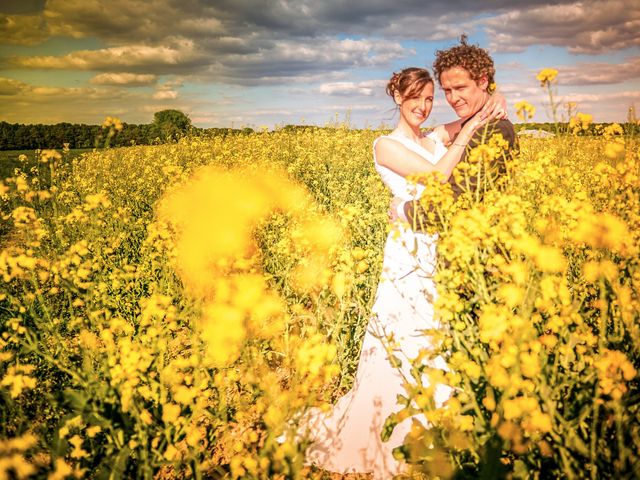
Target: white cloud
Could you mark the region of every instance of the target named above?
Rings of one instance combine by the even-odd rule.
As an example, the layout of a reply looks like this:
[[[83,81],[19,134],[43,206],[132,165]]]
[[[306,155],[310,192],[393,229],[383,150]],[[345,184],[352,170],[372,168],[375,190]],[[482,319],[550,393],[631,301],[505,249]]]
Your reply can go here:
[[[615,64],[602,62],[580,63],[558,67],[559,72],[558,79],[559,83],[565,85],[584,85],[607,84],[615,84],[622,83],[627,81],[640,79],[640,57],[633,57],[624,62]]]
[[[17,123],[54,123],[58,122],[99,123],[107,116],[120,116],[129,123],[150,123],[153,113],[164,108],[178,108],[188,114],[196,105],[196,101],[182,101],[177,107],[175,101],[171,106],[154,102],[152,94],[115,86],[67,87],[55,87],[30,84],[11,79],[0,77],[0,100],[3,106],[0,120]]]
[[[378,95],[384,92],[386,82],[382,80],[369,80],[371,81],[355,82],[334,82],[321,84],[317,91],[323,94],[330,95],[347,96],[356,95],[369,96]]]
[[[8,59],[8,64],[14,67],[33,69],[59,69],[82,70],[115,71],[121,71],[123,67],[133,69],[148,71],[159,70],[167,74],[179,66],[183,68],[191,66],[201,60],[201,54],[197,52],[193,41],[186,39],[172,39],[171,44],[162,46],[132,45],[94,50],[81,50],[62,56],[46,56],[14,57]]]
[[[174,90],[161,90],[154,93],[152,98],[156,100],[172,100],[178,98],[178,92]]]
[[[98,85],[141,86],[154,84],[157,80],[157,75],[149,74],[119,73],[105,73],[96,75],[90,79],[90,83]]]

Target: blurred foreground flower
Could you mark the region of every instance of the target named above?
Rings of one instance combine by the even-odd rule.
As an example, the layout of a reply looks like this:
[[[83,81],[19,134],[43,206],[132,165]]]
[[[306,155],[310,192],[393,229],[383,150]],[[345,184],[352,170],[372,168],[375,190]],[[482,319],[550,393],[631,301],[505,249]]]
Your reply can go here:
[[[531,119],[535,113],[536,109],[533,105],[526,101],[520,101],[515,104],[516,112],[519,118],[525,122]]]
[[[222,365],[236,358],[245,340],[252,337],[268,337],[284,328],[285,304],[277,294],[270,290],[262,271],[260,249],[254,234],[255,230],[269,215],[280,212],[298,220],[298,228],[294,230],[296,242],[303,247],[298,267],[292,274],[298,278],[297,285],[304,290],[313,289],[319,281],[328,281],[328,276],[317,273],[326,270],[329,251],[342,236],[341,227],[330,219],[314,213],[313,202],[304,189],[278,170],[264,172],[249,168],[230,171],[212,167],[200,170],[190,181],[170,192],[161,200],[158,212],[159,221],[169,224],[175,233],[175,266],[188,292],[193,298],[203,300],[200,330],[209,347],[210,359],[215,365]]]

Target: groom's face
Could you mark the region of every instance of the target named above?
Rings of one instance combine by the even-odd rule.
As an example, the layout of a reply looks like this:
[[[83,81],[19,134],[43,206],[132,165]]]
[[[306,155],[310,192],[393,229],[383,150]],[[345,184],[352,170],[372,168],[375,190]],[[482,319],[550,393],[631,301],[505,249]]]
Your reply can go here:
[[[459,67],[454,67],[449,69],[442,71],[440,75],[440,83],[448,102],[460,118],[464,120],[470,117],[480,110],[489,97],[487,91],[488,83],[485,77],[477,82],[471,78],[470,74],[465,68]]]

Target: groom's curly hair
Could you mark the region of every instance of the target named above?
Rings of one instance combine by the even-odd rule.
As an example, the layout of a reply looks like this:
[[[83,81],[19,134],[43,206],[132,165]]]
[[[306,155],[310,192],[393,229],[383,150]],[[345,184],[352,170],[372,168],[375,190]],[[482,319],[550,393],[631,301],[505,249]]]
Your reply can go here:
[[[474,81],[478,82],[482,77],[486,77],[490,86],[494,84],[494,78],[495,72],[494,63],[488,52],[476,45],[469,45],[467,42],[467,35],[463,34],[460,39],[460,44],[445,50],[440,50],[436,51],[436,58],[433,64],[434,73],[441,86],[440,77],[442,72],[451,68],[457,67],[461,67],[467,70]]]

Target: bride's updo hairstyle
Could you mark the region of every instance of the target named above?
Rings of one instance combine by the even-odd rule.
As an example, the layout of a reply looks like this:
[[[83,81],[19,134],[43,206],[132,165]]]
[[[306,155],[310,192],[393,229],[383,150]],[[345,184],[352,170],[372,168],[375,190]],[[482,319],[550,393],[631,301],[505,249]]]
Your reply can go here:
[[[416,67],[409,67],[393,74],[387,85],[386,90],[387,94],[394,98],[395,93],[398,92],[403,99],[410,98],[419,94],[426,85],[434,82],[428,70]]]

